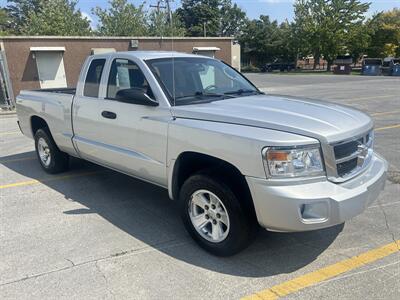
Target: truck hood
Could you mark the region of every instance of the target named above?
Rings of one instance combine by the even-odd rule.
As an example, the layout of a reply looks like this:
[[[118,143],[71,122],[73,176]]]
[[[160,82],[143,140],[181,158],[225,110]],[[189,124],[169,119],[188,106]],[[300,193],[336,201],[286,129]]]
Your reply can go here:
[[[372,129],[373,125],[372,119],[364,113],[352,108],[323,101],[311,100],[307,100],[287,97],[264,95],[254,95],[256,96],[241,97],[216,101],[208,103],[182,106],[177,106],[172,108],[173,115],[178,118],[186,118],[209,121],[237,124],[283,131],[302,135],[318,139],[321,142],[331,143],[351,138]]]

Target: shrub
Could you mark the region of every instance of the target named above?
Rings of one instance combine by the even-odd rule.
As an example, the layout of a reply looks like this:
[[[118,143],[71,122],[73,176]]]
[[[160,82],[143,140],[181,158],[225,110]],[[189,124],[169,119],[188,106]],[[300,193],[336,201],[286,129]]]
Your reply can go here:
[[[257,67],[252,65],[246,65],[248,66],[244,66],[241,68],[241,72],[253,73],[257,73],[261,71],[260,68]]]

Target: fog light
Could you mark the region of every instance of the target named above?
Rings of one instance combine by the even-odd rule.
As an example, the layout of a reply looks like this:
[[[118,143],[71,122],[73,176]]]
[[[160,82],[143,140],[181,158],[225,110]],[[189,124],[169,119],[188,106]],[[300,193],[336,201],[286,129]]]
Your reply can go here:
[[[317,202],[313,203],[300,205],[302,206],[300,208],[301,216],[304,222],[320,223],[324,222],[328,219],[329,213],[329,208],[327,203],[325,202]]]

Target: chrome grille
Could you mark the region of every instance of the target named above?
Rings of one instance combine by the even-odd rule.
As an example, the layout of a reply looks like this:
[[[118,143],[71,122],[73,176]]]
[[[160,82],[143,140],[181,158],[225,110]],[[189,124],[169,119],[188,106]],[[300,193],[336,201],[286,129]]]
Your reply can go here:
[[[357,167],[357,164],[358,158],[354,158],[347,161],[340,163],[339,162],[336,166],[337,168],[337,172],[340,177],[342,177],[351,172]]]
[[[360,138],[360,139],[346,143],[342,144],[340,144],[334,147],[335,159],[339,159],[344,158],[350,155],[358,150],[358,145],[363,144],[363,138]]]
[[[354,139],[344,141],[330,145],[330,157],[325,157],[326,161],[331,162],[329,165],[330,167],[328,174],[329,179],[336,182],[342,182],[355,176],[365,168],[369,163],[371,159],[373,151],[373,131],[365,134],[354,138]]]

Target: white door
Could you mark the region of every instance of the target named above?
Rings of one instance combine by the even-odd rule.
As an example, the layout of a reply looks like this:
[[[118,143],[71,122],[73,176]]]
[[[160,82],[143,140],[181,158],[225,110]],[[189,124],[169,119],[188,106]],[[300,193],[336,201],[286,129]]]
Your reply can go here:
[[[59,51],[43,51],[41,52],[37,52],[35,53],[38,72],[40,83],[41,88],[62,88],[67,87],[66,77],[65,72],[63,58],[63,52]]]
[[[211,58],[215,58],[215,51],[213,50],[200,50],[202,51],[198,51],[197,54],[204,56],[210,57]]]

